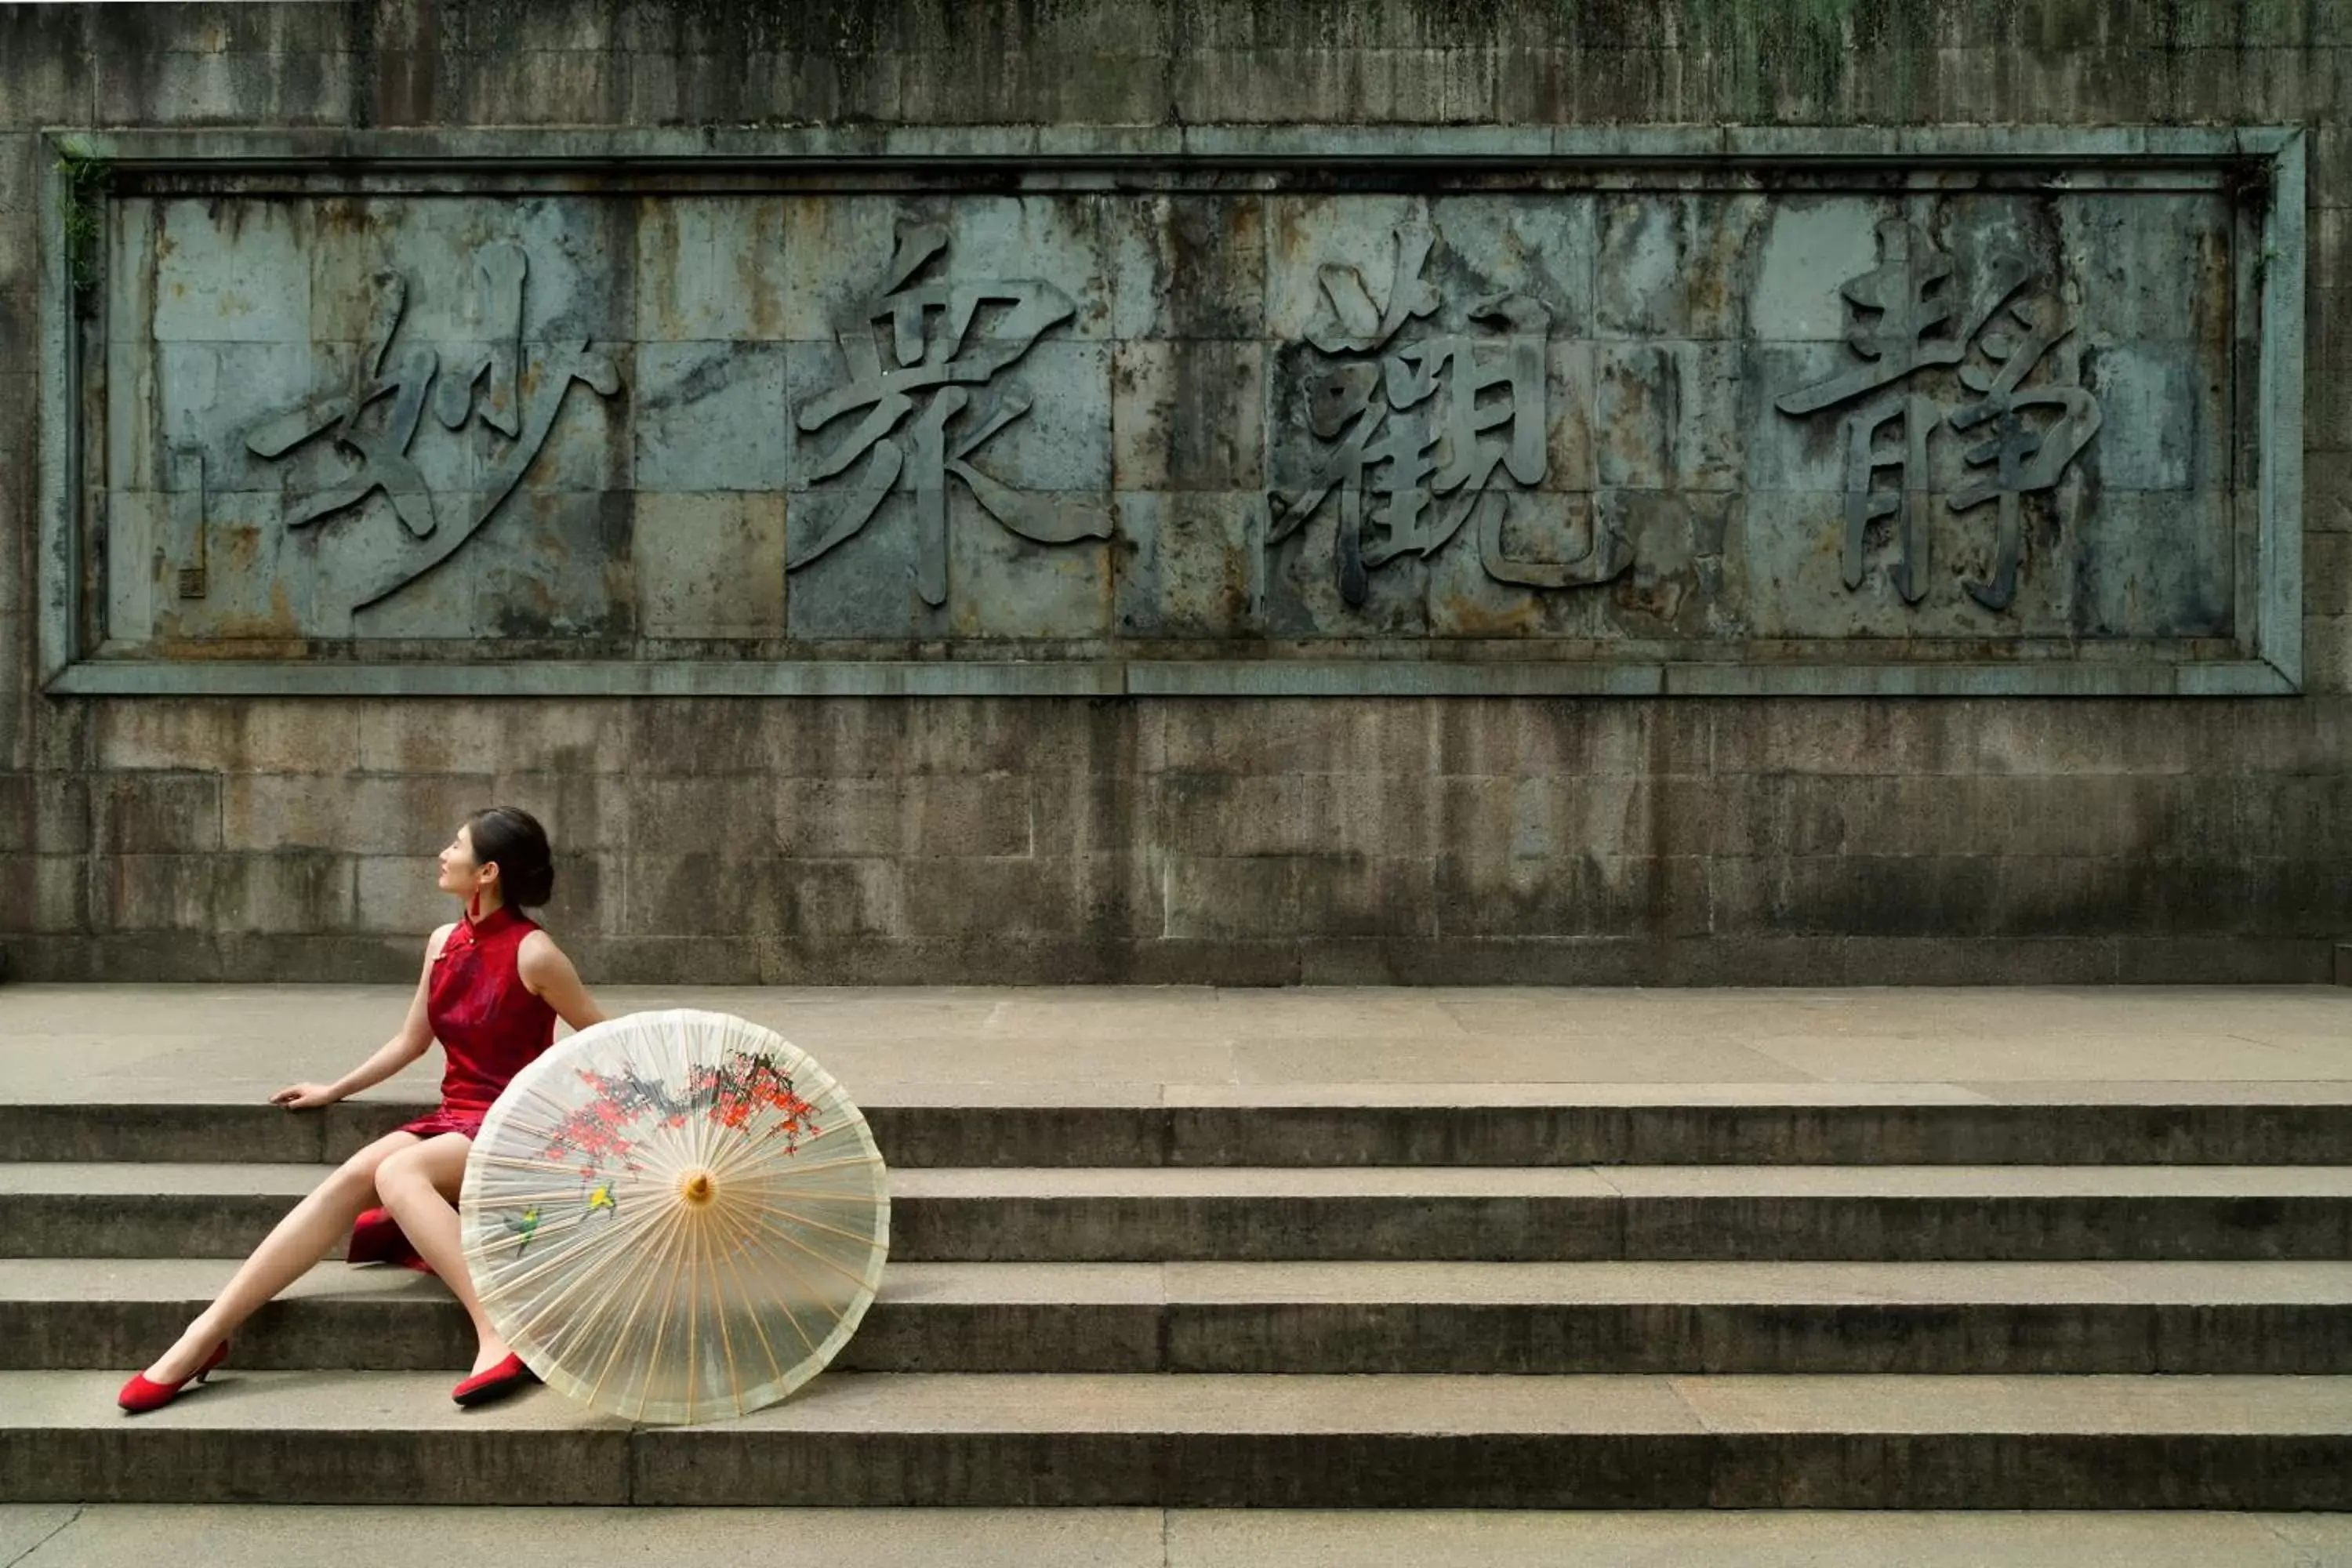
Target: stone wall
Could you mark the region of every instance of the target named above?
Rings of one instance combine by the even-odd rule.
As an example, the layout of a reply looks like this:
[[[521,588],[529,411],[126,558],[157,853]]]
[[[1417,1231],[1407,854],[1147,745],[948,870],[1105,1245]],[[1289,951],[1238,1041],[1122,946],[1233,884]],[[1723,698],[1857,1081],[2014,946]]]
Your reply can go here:
[[[438,5],[0,6],[0,942],[19,975],[162,979],[397,979],[438,917],[429,859],[457,815],[496,798],[541,811],[564,856],[551,921],[592,976],[617,981],[1312,980],[1836,983],[2326,979],[2352,892],[2343,721],[2352,674],[2352,371],[2344,278],[2352,191],[2352,21],[2318,4],[2055,0],[1950,5],[1675,0],[1665,5],[1091,4],[737,6],[707,3]],[[782,132],[814,121],[845,126],[2300,126],[2308,162],[2299,658],[2298,694],[2192,697],[1416,696],[1101,696],[62,695],[43,686],[37,475],[63,435],[38,371],[51,130],[668,128]],[[693,583],[630,590],[751,638],[780,608],[757,584]],[[2132,629],[2183,643],[2222,628],[2194,594]],[[2035,600],[2056,643],[2099,631]],[[593,605],[601,584],[555,575],[546,593]]]

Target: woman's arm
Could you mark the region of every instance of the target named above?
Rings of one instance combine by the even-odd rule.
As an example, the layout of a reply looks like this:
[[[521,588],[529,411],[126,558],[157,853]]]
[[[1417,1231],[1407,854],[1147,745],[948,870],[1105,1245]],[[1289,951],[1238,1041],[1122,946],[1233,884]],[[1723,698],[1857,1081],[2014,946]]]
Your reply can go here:
[[[569,959],[543,931],[534,931],[524,938],[517,955],[518,971],[527,989],[547,1001],[563,1021],[576,1031],[604,1020],[605,1015],[591,997]]]
[[[332,1084],[299,1083],[281,1089],[271,1097],[271,1102],[292,1110],[315,1109],[329,1105],[384,1080],[421,1057],[430,1047],[434,1038],[427,1016],[427,991],[432,966],[454,929],[454,924],[439,927],[428,942],[425,963],[407,1014],[398,1032],[360,1066]]]

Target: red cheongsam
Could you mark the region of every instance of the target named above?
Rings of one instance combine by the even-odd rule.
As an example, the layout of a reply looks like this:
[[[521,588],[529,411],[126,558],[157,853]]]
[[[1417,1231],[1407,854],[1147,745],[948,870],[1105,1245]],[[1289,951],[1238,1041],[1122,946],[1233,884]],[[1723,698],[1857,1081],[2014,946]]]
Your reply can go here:
[[[477,1136],[488,1110],[515,1075],[552,1044],[556,1016],[549,1002],[526,989],[517,960],[522,941],[539,927],[530,920],[503,906],[478,921],[459,921],[434,962],[427,985],[427,1019],[446,1055],[441,1103],[434,1112],[405,1124],[400,1130],[427,1139],[447,1133]],[[352,1262],[383,1261],[423,1267],[397,1226],[383,1209],[371,1209],[355,1225],[348,1257]]]

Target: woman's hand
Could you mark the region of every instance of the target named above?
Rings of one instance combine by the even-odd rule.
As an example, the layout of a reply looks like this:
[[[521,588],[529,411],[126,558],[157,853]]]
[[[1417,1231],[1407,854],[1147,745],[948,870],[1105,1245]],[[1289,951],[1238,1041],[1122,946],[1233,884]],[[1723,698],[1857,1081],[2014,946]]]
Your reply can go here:
[[[271,1103],[294,1110],[320,1109],[336,1103],[341,1097],[333,1087],[311,1083],[300,1083],[282,1089],[271,1097]]]

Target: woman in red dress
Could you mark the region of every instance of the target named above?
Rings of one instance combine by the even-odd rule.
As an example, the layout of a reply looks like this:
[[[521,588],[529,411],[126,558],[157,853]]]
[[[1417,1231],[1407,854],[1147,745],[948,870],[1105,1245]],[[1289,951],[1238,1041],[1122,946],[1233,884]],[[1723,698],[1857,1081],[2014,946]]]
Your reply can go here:
[[[473,816],[439,856],[439,888],[465,902],[465,919],[435,931],[405,1021],[398,1033],[362,1064],[331,1085],[300,1083],[278,1091],[272,1101],[293,1111],[321,1108],[384,1080],[441,1042],[447,1056],[440,1107],[360,1150],[278,1223],[210,1306],[163,1356],[124,1385],[118,1402],[134,1415],[167,1405],[192,1378],[200,1382],[226,1357],[228,1337],[246,1319],[326,1256],[359,1216],[380,1200],[417,1255],[446,1282],[471,1319],[479,1344],[471,1374],[452,1392],[459,1405],[478,1404],[520,1388],[532,1377],[485,1317],[465,1267],[457,1209],[467,1155],[488,1109],[516,1073],[551,1044],[557,1018],[580,1030],[604,1018],[563,952],[520,909],[545,902],[552,888],[549,839],[536,819],[516,808],[496,807]]]

